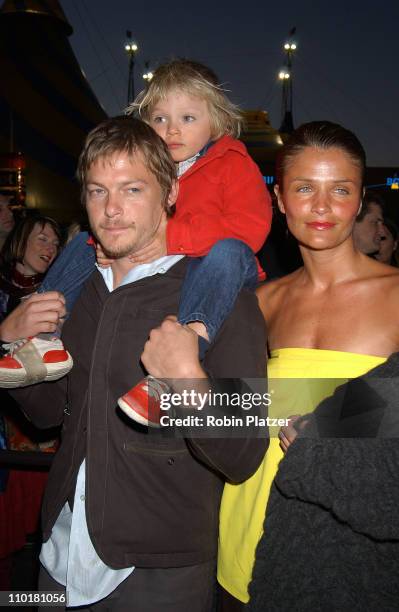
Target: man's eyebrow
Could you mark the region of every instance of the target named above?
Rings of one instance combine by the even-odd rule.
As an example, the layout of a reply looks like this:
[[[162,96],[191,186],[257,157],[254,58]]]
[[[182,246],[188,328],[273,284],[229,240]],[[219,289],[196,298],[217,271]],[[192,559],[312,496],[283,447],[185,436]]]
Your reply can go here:
[[[119,185],[124,186],[126,186],[130,184],[137,184],[137,183],[145,185],[148,183],[143,179],[132,179],[130,180],[124,181],[120,183],[119,184]]]
[[[106,188],[105,187],[101,182],[93,180],[91,180],[86,182],[86,186],[92,185],[96,185],[102,187]]]
[[[130,184],[137,184],[137,183],[145,185],[148,183],[143,179],[131,179],[129,180],[123,181],[117,184],[120,186],[126,186]],[[93,185],[94,185],[107,189],[107,187],[99,181],[93,180],[89,180],[91,181],[87,181],[86,186]]]

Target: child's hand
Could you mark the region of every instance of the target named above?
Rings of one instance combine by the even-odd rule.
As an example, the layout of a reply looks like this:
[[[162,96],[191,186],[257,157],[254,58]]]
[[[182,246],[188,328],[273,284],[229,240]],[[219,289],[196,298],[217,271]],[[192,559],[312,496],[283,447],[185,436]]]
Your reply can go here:
[[[97,242],[95,247],[96,251],[96,256],[97,264],[100,266],[105,268],[110,266],[113,262],[113,260],[106,257],[102,249],[101,245]]]
[[[129,256],[128,259],[133,263],[140,264],[145,263],[149,263],[167,255],[167,244],[166,235],[167,219],[165,215],[164,215],[161,220],[157,230],[153,238],[152,242],[145,247]]]
[[[144,347],[141,359],[148,373],[158,378],[177,379],[199,379],[206,377],[198,358],[198,335],[192,330],[188,326],[179,324],[175,316],[168,316],[161,324],[161,325],[150,332],[149,338]]]

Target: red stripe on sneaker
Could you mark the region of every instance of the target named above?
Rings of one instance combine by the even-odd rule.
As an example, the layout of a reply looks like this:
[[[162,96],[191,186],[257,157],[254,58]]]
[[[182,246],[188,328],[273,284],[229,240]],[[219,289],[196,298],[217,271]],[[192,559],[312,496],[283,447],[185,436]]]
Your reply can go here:
[[[4,370],[13,369],[21,369],[22,365],[15,359],[9,355],[7,355],[0,359],[0,369]]]
[[[43,362],[46,363],[54,363],[68,361],[68,355],[66,351],[64,350],[49,350],[51,351],[47,351],[43,357]]]

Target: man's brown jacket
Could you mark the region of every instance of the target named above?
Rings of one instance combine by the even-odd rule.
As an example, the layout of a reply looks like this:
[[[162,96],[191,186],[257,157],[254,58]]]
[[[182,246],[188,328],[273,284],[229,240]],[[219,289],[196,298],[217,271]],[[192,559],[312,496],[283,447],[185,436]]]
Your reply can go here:
[[[13,391],[14,396],[30,419],[38,426],[45,428],[62,423],[62,442],[51,469],[43,506],[42,519],[43,534],[46,541],[66,500],[73,501],[77,474],[82,461],[86,458],[86,511],[89,533],[98,555],[109,567],[118,568],[130,566],[163,568],[197,564],[215,558],[217,548],[219,506],[224,480],[239,482],[252,475],[262,460],[268,444],[267,438],[192,439],[165,437],[162,431],[150,432],[129,420],[117,407],[117,398],[144,376],[140,356],[151,329],[159,325],[166,315],[177,313],[180,291],[186,267],[184,259],[164,274],[158,274],[118,288],[109,293],[98,270],[89,279],[64,328],[63,339],[74,360],[74,367],[67,377],[55,383],[45,383]],[[254,294],[244,290],[239,297],[233,312],[225,323],[207,354],[204,365],[212,378],[227,377],[265,377],[265,325]]]

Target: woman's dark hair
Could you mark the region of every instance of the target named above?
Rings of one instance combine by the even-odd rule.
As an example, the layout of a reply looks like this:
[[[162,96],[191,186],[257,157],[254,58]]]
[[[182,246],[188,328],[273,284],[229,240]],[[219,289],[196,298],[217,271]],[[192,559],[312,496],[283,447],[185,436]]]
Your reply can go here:
[[[385,209],[385,203],[383,199],[379,194],[375,192],[367,189],[362,199],[362,207],[356,219],[356,222],[361,222],[370,210],[371,205],[374,204],[380,207],[382,216],[384,215]]]
[[[384,219],[384,225],[391,235],[394,241],[397,241],[399,237],[399,231],[398,227],[395,222],[390,219],[386,217]]]
[[[46,224],[52,228],[60,242],[61,247],[62,235],[61,230],[57,222],[53,219],[36,212],[29,211],[24,218],[20,220],[16,226],[12,231],[7,238],[1,253],[1,268],[8,269],[17,262],[22,262],[25,254],[28,239],[34,227],[38,224],[43,228]]]
[[[306,148],[311,147],[325,150],[332,148],[337,148],[343,150],[354,162],[358,164],[361,174],[363,185],[366,165],[366,155],[362,145],[354,133],[339,125],[328,121],[319,121],[303,124],[293,132],[278,154],[276,162],[276,179],[281,192],[283,185],[283,180],[285,172],[292,159]]]

